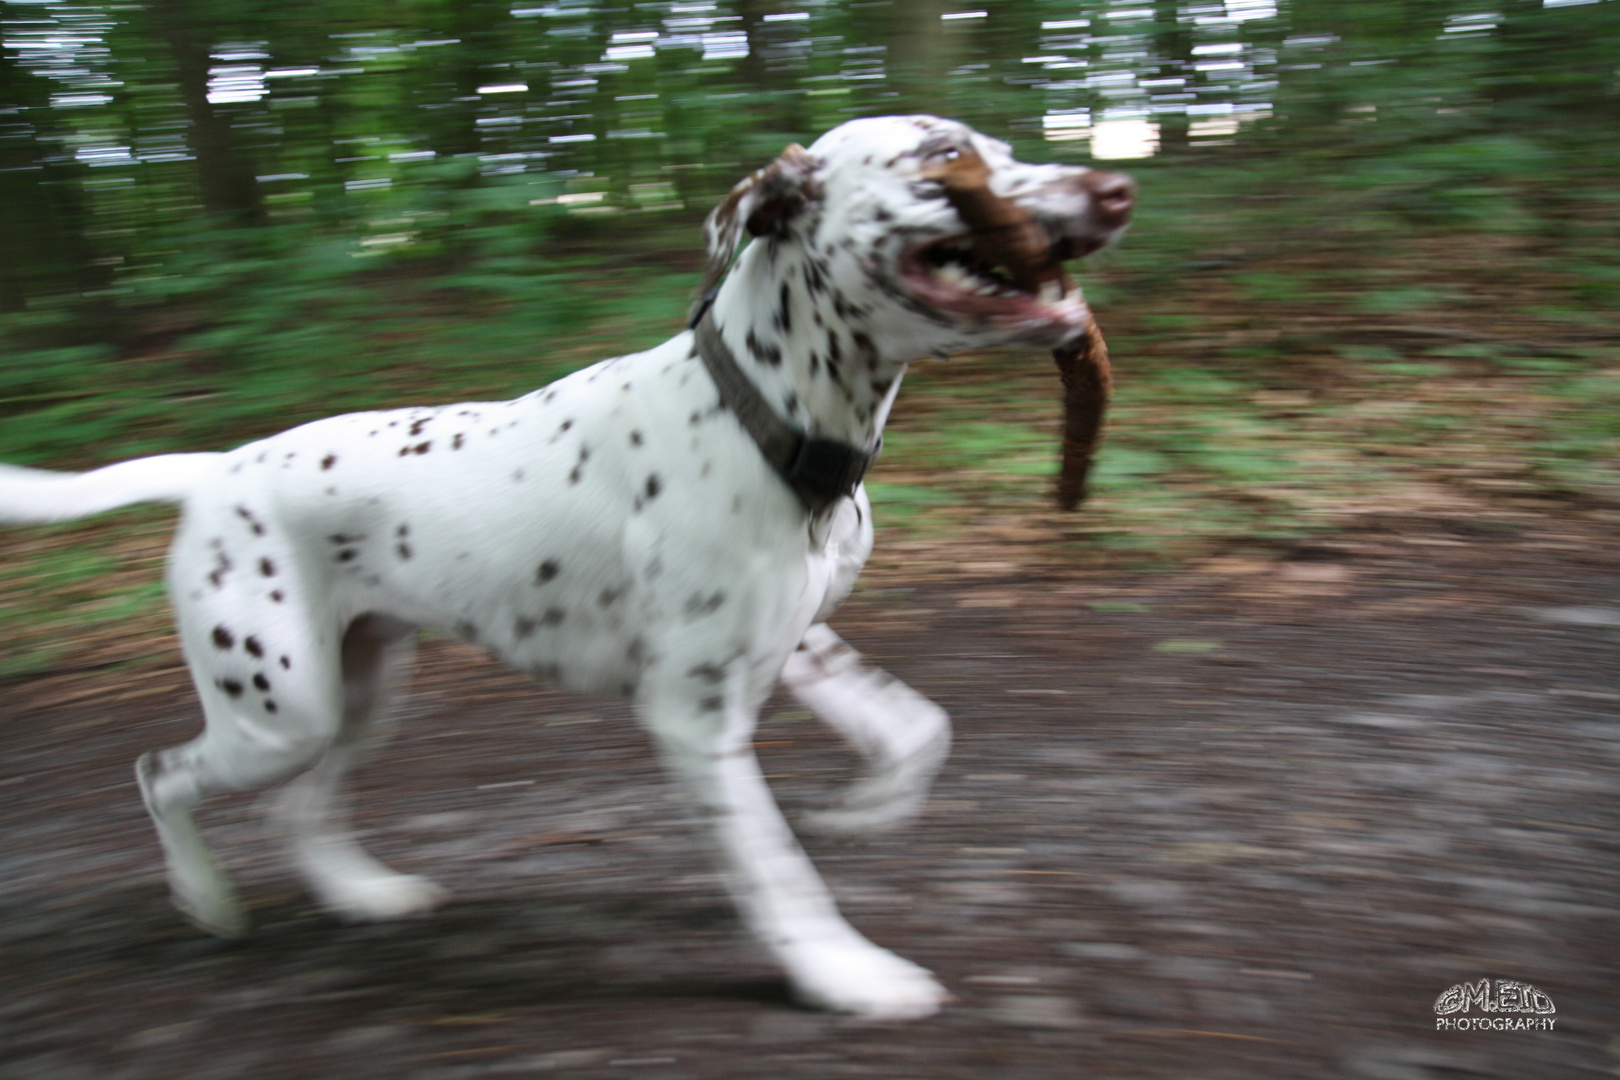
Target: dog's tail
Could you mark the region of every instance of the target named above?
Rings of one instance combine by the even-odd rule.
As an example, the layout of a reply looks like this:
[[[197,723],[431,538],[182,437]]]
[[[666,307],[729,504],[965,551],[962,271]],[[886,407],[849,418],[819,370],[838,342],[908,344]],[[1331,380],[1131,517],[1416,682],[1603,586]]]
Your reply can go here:
[[[221,455],[214,452],[160,455],[132,460],[83,473],[61,473],[0,464],[0,523],[47,523],[71,520],[142,502],[181,502],[194,490],[200,478],[212,471]]]

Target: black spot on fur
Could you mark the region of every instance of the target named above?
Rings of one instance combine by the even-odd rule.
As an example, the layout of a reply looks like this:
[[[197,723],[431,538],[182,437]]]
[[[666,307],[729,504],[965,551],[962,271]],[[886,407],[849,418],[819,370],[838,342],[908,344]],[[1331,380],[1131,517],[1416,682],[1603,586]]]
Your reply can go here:
[[[702,699],[699,703],[700,710],[707,712],[718,712],[723,710],[724,704],[723,698],[719,696],[710,696]]]
[[[270,699],[265,699],[263,703],[264,710],[268,713],[276,713],[278,710],[276,703]]]
[[[213,644],[218,648],[227,650],[233,647],[235,641],[234,636],[223,624],[215,627],[212,633]]]
[[[784,334],[791,333],[792,327],[792,314],[791,291],[789,283],[785,280],[781,284],[779,295],[779,308],[776,318],[776,322]]]
[[[540,621],[542,626],[553,627],[560,625],[566,619],[566,610],[556,607],[551,607],[544,612]]]
[[[751,327],[746,336],[746,344],[751,354],[760,362],[770,366],[780,366],[782,359],[781,347],[773,343],[763,343],[757,337],[754,331]]]
[[[256,637],[252,636],[248,636],[243,642],[245,650],[252,656],[256,658],[262,658],[264,650]]]
[[[852,332],[852,340],[860,359],[866,363],[869,369],[875,369],[878,357],[877,349],[869,336],[861,331],[857,330]]]
[[[283,654],[279,659],[280,666],[284,669],[290,669],[291,665],[290,658]]]
[[[701,594],[694,594],[688,599],[683,607],[684,612],[688,618],[697,618],[715,611],[724,604],[726,597],[722,590],[718,590],[706,597]]]
[[[558,575],[560,567],[555,560],[547,559],[539,565],[536,577],[537,584],[544,584],[552,580]]]
[[[247,523],[253,535],[259,536],[264,534],[264,528],[252,512],[245,507],[240,505],[234,508],[236,513]]]
[[[274,590],[269,594],[272,602],[281,603],[284,598],[284,594],[279,590]]]
[[[451,444],[452,449],[460,449],[464,444],[465,438],[463,433],[457,433],[453,436]]]
[[[432,417],[427,417],[418,419],[412,423],[407,433],[412,436],[420,435],[424,427]]]
[[[240,697],[244,690],[243,684],[235,679],[224,679],[217,682],[217,685],[230,697],[234,699]]]
[[[403,538],[409,535],[409,527],[408,523],[401,523],[396,529],[396,536]]]
[[[268,691],[270,687],[269,679],[262,673],[255,673],[252,679],[253,684],[259,691]]]
[[[694,666],[687,671],[687,675],[713,685],[717,685],[724,680],[725,672],[721,666],[710,663],[705,663]]]
[[[630,662],[640,665],[646,660],[647,643],[642,637],[638,636],[629,641],[626,651],[626,657]]]
[[[520,616],[515,619],[513,627],[514,637],[519,640],[526,639],[533,634],[538,624],[535,620]]]
[[[799,400],[796,393],[792,390],[788,390],[786,394],[784,400],[785,411],[791,415],[797,411],[799,404]]]
[[[431,441],[425,441],[418,444],[413,448],[413,452],[419,455],[427,453],[431,446]]]
[[[412,550],[409,543],[401,542],[396,545],[396,553],[401,561],[408,560],[412,557]]]
[[[357,556],[358,552],[352,548],[346,548],[339,551],[336,557],[337,561],[344,562],[349,562],[354,560]]]
[[[647,477],[645,484],[645,496],[648,501],[657,497],[661,490],[661,481],[657,474],[652,474]]]
[[[365,534],[357,534],[351,535],[343,533],[334,533],[327,537],[329,543],[336,545],[347,545],[356,543],[365,538]]]
[[[328,454],[321,460],[321,470],[329,470],[339,460],[335,454]]]
[[[639,446],[643,445],[643,436],[639,430],[631,430],[629,437],[629,441],[632,446]]]
[[[260,559],[259,564],[259,569],[262,576],[267,577],[274,576],[276,571],[273,563],[269,558],[265,557]]]
[[[599,593],[598,600],[599,605],[604,608],[610,607],[619,599],[623,592],[623,588],[605,588]]]

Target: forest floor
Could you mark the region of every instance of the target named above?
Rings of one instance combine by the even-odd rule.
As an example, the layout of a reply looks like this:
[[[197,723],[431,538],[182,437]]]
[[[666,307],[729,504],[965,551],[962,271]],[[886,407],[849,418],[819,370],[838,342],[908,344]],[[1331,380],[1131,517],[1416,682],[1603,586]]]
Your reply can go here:
[[[225,944],[198,934],[169,907],[157,848],[130,772],[136,754],[189,737],[200,715],[175,654],[158,638],[127,643],[145,662],[59,668],[6,679],[0,718],[0,1068],[9,1080],[362,1077],[929,1078],[1569,1078],[1614,1075],[1620,1054],[1620,552],[1612,527],[1571,515],[1526,513],[1489,522],[1415,515],[1270,558],[1213,558],[1156,574],[1024,566],[916,540],[880,548],[866,585],[833,622],[860,650],[950,709],[958,735],[923,818],[907,829],[857,841],[808,835],[805,843],[855,926],[936,972],[956,997],[937,1018],[904,1025],[860,1023],[796,1008],[778,974],[746,942],[647,744],[622,707],[547,692],[447,640],[426,643],[398,735],[358,776],[358,823],[374,854],[450,886],[455,900],[429,919],[351,927],[322,914],[299,889],[254,796],[210,803],[204,825],[253,910],[253,936]],[[853,759],[803,714],[775,701],[758,733],[761,756],[790,818],[826,800],[851,773]],[[1487,977],[1533,983],[1557,1004],[1554,1032],[1436,1032],[1435,999],[1451,985]]]

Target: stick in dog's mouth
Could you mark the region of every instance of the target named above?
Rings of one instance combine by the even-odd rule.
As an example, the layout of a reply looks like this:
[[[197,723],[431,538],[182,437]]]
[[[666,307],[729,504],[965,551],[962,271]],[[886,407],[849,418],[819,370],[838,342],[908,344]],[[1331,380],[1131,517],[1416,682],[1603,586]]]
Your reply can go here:
[[[947,199],[971,231],[972,252],[984,264],[1005,273],[1020,290],[1040,296],[1068,296],[1075,288],[1062,266],[1062,258],[1073,253],[1070,242],[1055,242],[1029,211],[989,190],[989,168],[976,153],[965,152],[924,172],[925,178],[941,182]],[[1083,333],[1053,350],[1064,388],[1064,419],[1061,469],[1056,492],[1060,509],[1073,512],[1085,498],[1090,465],[1101,434],[1112,385],[1107,347],[1094,318],[1089,318]]]
[[[1047,285],[1057,283],[1059,297],[1074,289],[1061,264],[1061,250],[1043,226],[1023,207],[994,193],[989,187],[989,167],[977,153],[965,152],[924,172],[925,177],[941,183],[947,199],[970,230],[972,253],[986,266],[1003,271],[1021,291],[1047,296]]]

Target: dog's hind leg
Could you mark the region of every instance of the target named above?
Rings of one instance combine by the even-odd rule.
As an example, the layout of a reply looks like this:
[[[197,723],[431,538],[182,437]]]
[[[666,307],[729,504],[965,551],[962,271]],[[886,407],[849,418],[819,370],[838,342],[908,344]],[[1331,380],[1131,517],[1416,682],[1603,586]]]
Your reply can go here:
[[[825,624],[812,625],[785,666],[779,680],[801,704],[836,731],[866,759],[866,775],[847,789],[833,807],[807,816],[807,825],[830,831],[868,831],[890,827],[911,818],[921,809],[933,780],[948,756],[951,739],[950,719],[944,709],[894,677],[862,663],[860,655]]]
[[[928,971],[866,940],[838,912],[834,900],[778,809],[751,747],[757,709],[765,694],[749,691],[744,659],[725,666],[722,680],[718,664],[693,666],[690,674],[709,683],[701,686],[642,686],[638,704],[644,725],[656,736],[666,764],[683,782],[712,822],[727,887],[752,934],[784,968],[796,995],[810,1005],[877,1018],[901,1020],[935,1012],[947,995]]]
[[[140,755],[135,770],[144,801],[156,829],[164,854],[173,903],[188,919],[206,931],[226,938],[246,933],[248,920],[231,884],[211,856],[191,812],[207,794],[229,789],[214,778],[208,766],[208,738],[206,734],[183,745]]]
[[[337,729],[337,708],[293,691],[291,686],[274,690],[275,697],[247,693],[248,682],[234,673],[210,679],[213,667],[198,665],[196,645],[187,639],[186,650],[207,720],[203,734],[183,745],[141,755],[136,764],[137,779],[163,849],[174,903],[181,912],[203,929],[222,936],[235,936],[247,931],[248,919],[229,881],[210,854],[192,813],[205,797],[222,792],[257,790],[301,773],[320,757]],[[319,666],[308,655],[300,655],[297,661],[305,670]],[[256,680],[269,686],[269,678],[258,672]]]
[[[351,830],[340,781],[365,752],[386,739],[389,700],[408,672],[414,652],[414,627],[379,616],[365,616],[349,626],[342,643],[343,717],[336,739],[311,769],[291,782],[276,805],[277,816],[287,831],[295,864],[322,906],[345,918],[365,920],[391,919],[427,912],[445,901],[449,893],[425,878],[393,871],[365,852]]]

